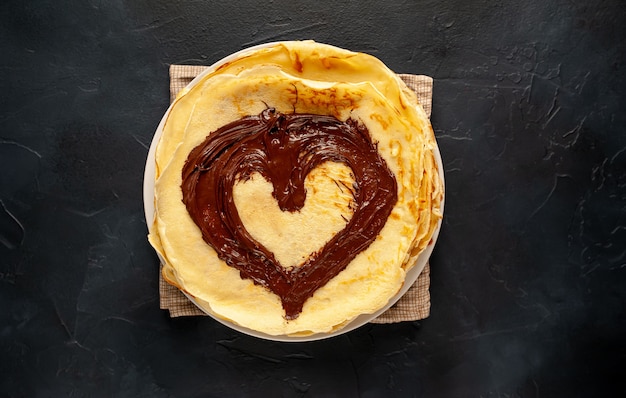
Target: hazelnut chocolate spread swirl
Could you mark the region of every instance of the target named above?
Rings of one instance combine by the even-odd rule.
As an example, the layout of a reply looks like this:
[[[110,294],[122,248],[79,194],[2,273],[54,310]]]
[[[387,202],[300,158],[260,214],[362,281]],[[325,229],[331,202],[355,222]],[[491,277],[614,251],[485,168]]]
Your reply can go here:
[[[219,258],[238,270],[242,278],[248,278],[267,288],[279,297],[287,320],[297,318],[306,300],[346,267],[357,255],[371,244],[383,227],[397,200],[397,187],[395,177],[379,154],[366,127],[351,118],[343,122],[331,116],[308,114],[283,114],[269,107],[258,115],[248,116],[228,124],[209,134],[205,141],[191,151],[182,172],[183,201],[191,217],[201,230],[204,240],[217,251]],[[316,166],[328,161],[343,163],[351,169],[355,180],[352,189],[354,200],[354,213],[343,229],[301,265],[289,268],[281,266],[270,251],[252,237],[243,225],[233,199],[233,187],[238,180],[248,180],[255,171],[273,185],[273,195],[282,211],[296,212],[303,207],[306,199],[305,178]]]

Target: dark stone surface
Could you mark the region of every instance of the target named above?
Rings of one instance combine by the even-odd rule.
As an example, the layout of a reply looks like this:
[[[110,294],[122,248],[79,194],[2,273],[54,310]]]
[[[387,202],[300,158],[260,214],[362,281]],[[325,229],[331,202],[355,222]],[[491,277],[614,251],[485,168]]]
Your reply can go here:
[[[0,298],[0,395],[12,397],[302,396],[307,397],[556,397],[618,396],[625,393],[626,327],[626,103],[626,8],[622,1],[411,1],[307,2],[278,0],[266,2],[152,1],[9,1],[0,4]],[[265,342],[233,331],[208,318],[171,320],[157,305],[157,259],[146,239],[147,230],[142,207],[142,175],[150,139],[168,103],[168,64],[177,63],[209,64],[248,45],[278,40],[308,38],[376,55],[397,72],[429,74],[435,78],[432,119],[446,168],[447,198],[444,225],[432,262],[432,316],[422,322],[367,326],[340,337],[319,342],[291,344]]]

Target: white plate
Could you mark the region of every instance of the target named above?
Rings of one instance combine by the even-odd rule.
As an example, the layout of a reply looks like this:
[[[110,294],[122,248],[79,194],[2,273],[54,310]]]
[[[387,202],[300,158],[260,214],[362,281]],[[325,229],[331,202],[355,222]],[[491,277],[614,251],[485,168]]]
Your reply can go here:
[[[213,318],[228,327],[248,335],[273,341],[294,342],[314,341],[337,336],[353,330],[369,322],[387,310],[400,299],[415,282],[427,263],[438,237],[441,225],[441,219],[434,232],[429,244],[416,260],[415,266],[408,271],[403,285],[399,292],[393,297],[385,307],[372,314],[365,314],[357,317],[343,328],[331,333],[320,333],[307,336],[273,336],[240,326],[231,322],[223,320],[207,312],[197,304],[193,297],[186,295],[199,308]],[[171,105],[165,113],[156,130],[148,153],[144,175],[143,191],[145,216],[149,230],[151,230],[154,217],[154,210],[155,155],[156,147],[162,135],[164,124],[171,109]],[[224,64],[232,61],[243,54],[256,49],[268,47],[278,44],[278,42],[272,42],[251,47],[232,54],[213,64],[190,82],[187,88],[193,87],[205,76]],[[441,179],[445,186],[443,167],[441,156],[437,146],[435,153]],[[443,212],[444,203],[442,198],[441,208]]]

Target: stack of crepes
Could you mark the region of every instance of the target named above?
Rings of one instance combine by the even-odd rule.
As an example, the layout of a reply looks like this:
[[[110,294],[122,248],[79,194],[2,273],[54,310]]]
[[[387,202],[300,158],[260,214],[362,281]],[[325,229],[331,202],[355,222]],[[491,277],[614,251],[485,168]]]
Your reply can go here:
[[[414,95],[398,77],[375,57],[309,41],[279,43],[245,51],[200,76],[189,88],[180,92],[167,114],[155,155],[154,221],[148,238],[162,259],[164,280],[184,291],[202,310],[220,319],[269,335],[303,336],[337,331],[362,314],[371,314],[386,306],[402,287],[407,273],[430,241],[442,217],[443,185],[436,158],[436,143],[430,122]]]

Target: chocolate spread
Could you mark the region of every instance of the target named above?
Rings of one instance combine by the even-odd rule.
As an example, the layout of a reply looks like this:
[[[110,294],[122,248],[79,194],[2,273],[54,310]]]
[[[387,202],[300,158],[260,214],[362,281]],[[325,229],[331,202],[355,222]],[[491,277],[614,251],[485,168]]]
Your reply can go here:
[[[294,319],[298,317],[306,300],[346,267],[357,255],[371,244],[383,227],[397,200],[397,187],[395,177],[379,154],[366,127],[351,118],[343,122],[332,116],[308,114],[283,114],[269,107],[258,115],[248,116],[228,124],[209,134],[205,141],[191,151],[182,172],[183,201],[189,213],[202,232],[203,239],[217,251],[219,258],[238,270],[242,278],[249,278],[257,284],[264,286],[280,297],[286,319]],[[344,163],[353,171],[354,183],[351,188],[354,199],[354,213],[344,228],[300,266],[287,268],[280,265],[271,252],[253,238],[242,224],[233,199],[233,187],[238,180],[247,180],[255,171],[273,184],[273,195],[282,211],[295,212],[302,208],[306,198],[305,177],[317,166],[327,161]]]

